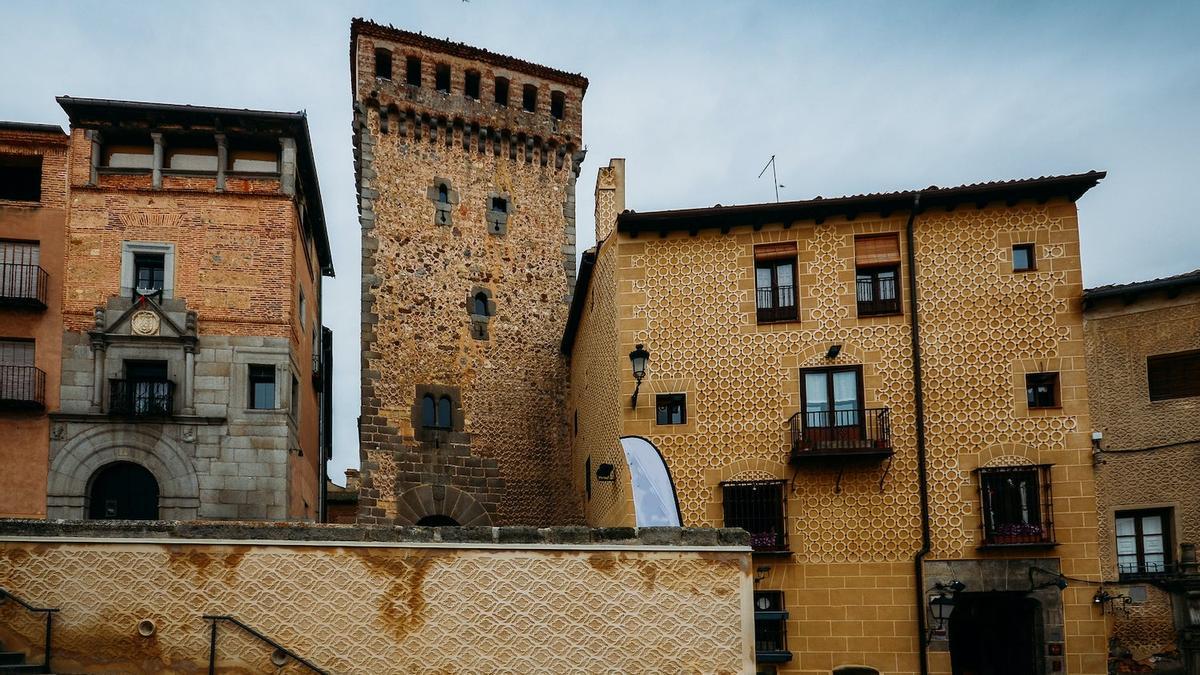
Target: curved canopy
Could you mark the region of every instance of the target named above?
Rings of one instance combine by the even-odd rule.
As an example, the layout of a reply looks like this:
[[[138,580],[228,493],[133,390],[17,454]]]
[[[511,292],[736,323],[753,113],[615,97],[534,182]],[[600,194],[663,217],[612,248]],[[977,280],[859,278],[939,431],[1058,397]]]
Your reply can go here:
[[[669,472],[661,455],[655,446],[644,438],[636,437],[622,437],[621,442],[629,468],[634,498],[636,525],[640,527],[659,526],[680,527],[681,520],[673,484]]]

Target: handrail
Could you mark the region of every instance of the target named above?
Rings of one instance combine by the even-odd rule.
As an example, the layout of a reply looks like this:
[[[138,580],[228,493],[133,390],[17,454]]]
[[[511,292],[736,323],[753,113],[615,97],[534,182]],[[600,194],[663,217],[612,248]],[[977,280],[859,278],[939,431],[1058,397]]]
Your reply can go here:
[[[299,655],[267,636],[236,618],[229,615],[214,615],[204,614],[203,618],[211,622],[209,670],[210,675],[215,674],[216,658],[217,621],[226,621],[240,628],[259,640],[264,642],[313,671],[322,675],[328,675],[328,671],[323,670],[310,661]]]
[[[51,673],[50,664],[52,649],[52,636],[53,618],[54,614],[60,611],[60,608],[42,607],[37,607],[15,595],[4,588],[0,587],[0,602],[6,599],[12,599],[30,612],[41,612],[46,614],[44,653],[42,668],[42,673]]]

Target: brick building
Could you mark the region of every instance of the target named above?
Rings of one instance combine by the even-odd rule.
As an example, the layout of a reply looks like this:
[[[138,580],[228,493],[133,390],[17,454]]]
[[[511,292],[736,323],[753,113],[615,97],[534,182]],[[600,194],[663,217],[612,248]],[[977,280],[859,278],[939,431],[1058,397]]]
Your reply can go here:
[[[62,331],[63,252],[67,209],[67,136],[59,126],[0,121],[0,466],[0,517],[44,517],[46,513],[45,490],[50,427],[47,412],[57,408]]]
[[[61,254],[61,303],[61,374],[48,379],[54,402],[50,406],[48,477],[45,486],[46,515],[52,518],[162,518],[317,519],[320,514],[324,467],[328,451],[326,383],[331,334],[321,326],[321,278],[333,272],[305,114],[284,113],[61,97],[59,102],[71,120],[69,159],[61,170],[68,196],[65,258]]]
[[[1082,291],[1075,201],[1104,177],[1098,173],[797,202],[640,213],[624,210],[624,162],[615,159],[597,181],[597,248],[585,253],[562,347],[570,355],[573,473],[589,525],[737,526],[749,530],[754,549],[758,671],[766,673],[1105,673],[1105,616],[1092,600],[1100,576],[1081,307]]]
[[[574,279],[574,187],[580,161],[585,78],[490,52],[356,19],[351,27],[351,76],[355,110],[354,137],[362,235],[362,382],[360,523],[545,524],[579,522],[579,505],[563,478],[568,466],[564,408],[566,367],[557,347]]]
[[[1097,492],[1101,559],[1113,646],[1113,659],[1128,672],[1179,672],[1200,675],[1200,569],[1195,556],[1200,537],[1200,379],[1200,270],[1170,278],[1089,289],[1083,295],[1090,409],[1096,437]]]

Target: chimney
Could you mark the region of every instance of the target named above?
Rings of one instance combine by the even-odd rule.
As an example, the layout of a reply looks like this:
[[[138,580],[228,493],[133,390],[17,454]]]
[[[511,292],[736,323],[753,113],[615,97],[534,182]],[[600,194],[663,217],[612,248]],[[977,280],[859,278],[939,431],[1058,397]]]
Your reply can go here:
[[[345,472],[346,480],[346,484],[345,486],[347,490],[358,491],[360,486],[360,473],[358,469],[346,469]]]
[[[608,237],[615,229],[617,216],[625,209],[625,158],[612,158],[607,167],[601,167],[598,171],[595,193],[595,232],[597,244]]]

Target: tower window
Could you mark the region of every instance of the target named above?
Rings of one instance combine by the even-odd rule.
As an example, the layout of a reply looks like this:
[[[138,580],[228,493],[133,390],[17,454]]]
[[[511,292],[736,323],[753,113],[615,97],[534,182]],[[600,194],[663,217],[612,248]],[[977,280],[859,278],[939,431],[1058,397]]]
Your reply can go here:
[[[449,204],[449,190],[448,186],[444,184],[440,184],[438,187],[438,202],[442,204]]]
[[[533,85],[524,85],[523,89],[522,104],[523,110],[527,112],[535,112],[537,105],[537,87]]]
[[[276,405],[275,378],[275,366],[267,365],[252,364],[248,366],[249,392],[249,409],[274,409]]]
[[[506,106],[509,104],[509,79],[502,77],[496,77],[494,83],[494,100],[497,105]]]
[[[421,72],[421,62],[420,58],[413,56],[409,56],[406,60],[406,81],[408,85],[415,86],[420,86],[422,81]]]
[[[1034,244],[1019,244],[1012,247],[1012,256],[1013,272],[1035,271],[1036,267],[1034,248]]]
[[[437,409],[437,427],[446,429],[451,427],[451,422],[452,402],[449,396],[444,395],[439,398]]]
[[[23,156],[11,155],[0,155],[0,199],[19,201],[40,201],[41,195],[42,157],[38,155]]]
[[[392,75],[392,55],[390,50],[385,48],[375,48],[375,76],[378,78],[391,79]]]
[[[502,213],[507,213],[507,200],[501,197],[493,197],[491,201],[491,210]]]
[[[447,94],[450,92],[451,70],[449,64],[437,64],[435,74],[435,84],[437,91]]]
[[[552,91],[551,96],[551,116],[556,119],[563,119],[565,112],[565,94],[560,91]]]
[[[452,425],[452,415],[453,403],[451,397],[445,394],[438,396],[427,392],[421,399],[421,426],[431,429],[450,429]]]
[[[486,317],[490,315],[488,304],[488,299],[487,294],[481,291],[474,296],[473,311],[475,315]]]
[[[508,193],[498,193],[492,192],[488,197],[486,204],[487,210],[485,217],[489,233],[495,235],[505,235],[507,230],[507,223],[512,207]]]
[[[480,99],[480,90],[481,76],[479,72],[474,70],[468,70],[465,74],[464,96],[476,100]]]

